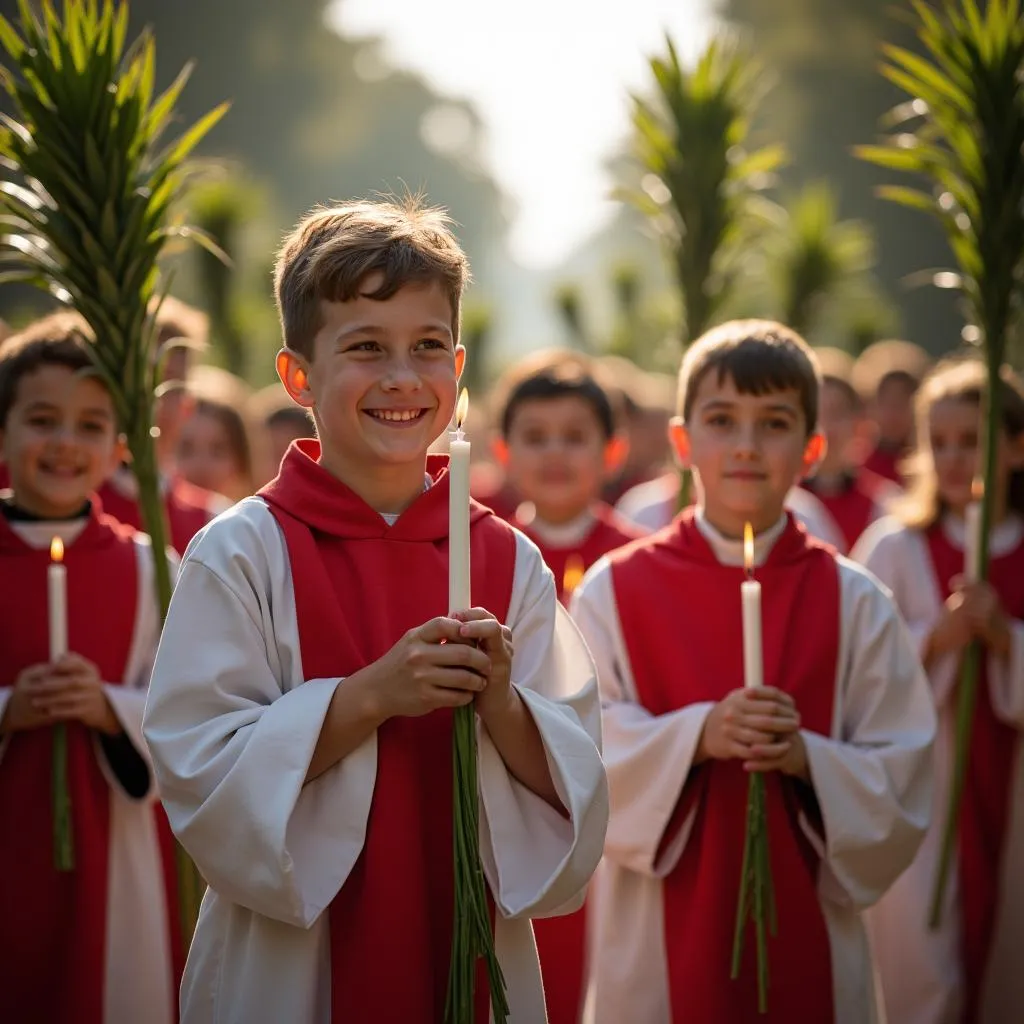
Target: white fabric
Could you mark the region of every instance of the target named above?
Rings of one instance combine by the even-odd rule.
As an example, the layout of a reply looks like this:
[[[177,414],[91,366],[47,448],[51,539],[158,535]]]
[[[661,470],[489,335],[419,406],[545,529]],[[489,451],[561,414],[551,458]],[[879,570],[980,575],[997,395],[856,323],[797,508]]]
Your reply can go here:
[[[144,1021],[148,1024],[172,1024],[175,998],[167,913],[177,911],[167,907],[153,807],[157,798],[150,766],[150,788],[141,800],[126,793],[107,763],[98,738],[94,745],[101,769],[111,789],[104,1000],[104,1024],[124,1024],[128,1021]],[[120,685],[104,685],[105,693],[128,738],[149,766],[149,754],[142,736],[143,711],[160,628],[154,589],[152,551],[148,535],[135,535],[138,572],[138,595],[133,633],[124,679]],[[57,522],[11,522],[11,529],[32,547],[47,548],[55,535],[70,545],[84,527],[83,519]],[[9,688],[0,690],[0,718],[4,713]],[[177,565],[175,557],[168,555],[173,575]],[[0,759],[6,745],[0,738]]]
[[[245,499],[201,532],[189,547],[158,655],[145,725],[164,799],[174,829],[209,882],[182,988],[182,1024],[327,1024],[331,1017],[328,924],[323,912],[344,883],[362,847],[375,781],[376,735],[307,786],[303,782],[337,679],[304,679],[288,552],[278,525],[261,499]],[[512,675],[541,732],[555,786],[569,812],[568,821],[511,777],[483,729],[480,734],[481,852],[498,911],[495,940],[507,979],[513,1024],[544,1022],[543,997],[529,918],[577,906],[601,855],[607,819],[607,784],[599,755],[600,717],[594,665],[579,634],[556,600],[552,578],[533,543],[517,534],[515,577],[508,619],[516,643]]]
[[[939,730],[933,758],[935,780],[932,826],[913,864],[868,917],[890,1021],[911,1024],[956,1024],[961,1018],[963,980],[960,950],[959,883],[955,863],[949,878],[940,929],[929,930],[927,920],[947,812],[955,745],[955,702],[952,698],[958,670],[958,658],[948,654],[929,666],[933,700],[938,710]],[[1020,952],[1024,946],[1024,762],[1018,752],[1010,803],[1011,815],[1003,861],[995,934],[984,990],[981,1019],[984,1024],[1001,1024],[1018,1019],[1024,1002],[1024,972],[1020,967]],[[866,532],[853,553],[892,590],[899,608],[921,649],[943,610],[943,599],[924,535],[885,518]],[[1024,621],[1011,624],[1011,655],[1007,662],[991,656],[988,663],[989,691],[995,713],[1005,722],[1024,730]],[[990,536],[992,554],[1006,554],[1020,544],[1024,525],[1014,517],[999,525]],[[947,519],[942,524],[948,539],[957,547],[963,547],[964,528],[961,521]]]
[[[831,944],[836,1024],[862,1024],[879,1019],[861,911],[879,898],[914,856],[927,824],[932,792],[928,770],[935,720],[925,681],[911,641],[885,593],[866,572],[839,557],[842,624],[831,737],[804,731],[813,782],[824,820],[825,840],[804,820],[805,831],[820,853],[819,893]],[[661,880],[676,866],[688,840],[693,818],[683,824],[677,839],[658,857],[658,846],[684,786],[711,703],[696,704],[656,717],[640,705],[619,618],[609,561],[604,558],[593,567],[573,596],[572,612],[595,658],[601,686],[605,747],[612,810],[603,865],[597,876],[591,920],[596,954],[590,1003],[593,1024],[663,1024],[671,1019],[666,951],[663,944]],[[721,537],[700,518],[697,524],[723,563],[739,564],[741,544]],[[755,559],[764,561],[778,528],[757,539]]]
[[[677,511],[678,497],[678,475],[669,474],[632,487],[617,503],[615,510],[637,525],[651,532],[660,530],[671,522]],[[845,541],[833,518],[822,503],[813,495],[799,487],[793,487],[787,495],[786,508],[793,512],[811,535],[841,551],[845,550]]]

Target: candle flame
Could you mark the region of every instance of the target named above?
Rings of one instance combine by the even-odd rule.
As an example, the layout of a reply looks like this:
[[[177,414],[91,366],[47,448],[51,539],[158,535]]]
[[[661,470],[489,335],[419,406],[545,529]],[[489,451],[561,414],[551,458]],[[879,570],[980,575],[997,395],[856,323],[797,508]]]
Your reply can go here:
[[[583,560],[578,554],[574,553],[568,556],[563,574],[562,587],[563,594],[567,596],[571,594],[581,582],[585,572]]]
[[[747,522],[744,526],[744,566],[748,575],[752,575],[754,564],[754,533],[751,523]]]
[[[976,477],[972,483],[972,500],[979,502],[983,500],[984,494],[984,482],[980,477]]]
[[[460,431],[468,415],[469,401],[469,397],[468,388],[463,388],[459,396],[456,408],[455,417],[455,422],[456,428]]]
[[[50,557],[53,562],[60,563],[63,561],[64,553],[64,545],[62,540],[59,536],[55,536],[51,541],[50,550]]]

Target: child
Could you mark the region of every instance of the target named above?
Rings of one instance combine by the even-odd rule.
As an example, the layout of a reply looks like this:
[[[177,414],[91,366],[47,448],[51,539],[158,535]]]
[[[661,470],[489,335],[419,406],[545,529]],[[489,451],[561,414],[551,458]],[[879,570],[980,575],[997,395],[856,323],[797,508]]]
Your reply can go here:
[[[596,885],[594,999],[597,1023],[686,1021],[714,1024],[761,1020],[855,1023],[877,1020],[871,966],[859,912],[880,897],[912,859],[927,825],[930,800],[928,761],[935,723],[927,685],[909,638],[885,593],[869,575],[810,538],[783,509],[788,488],[818,459],[823,440],[816,432],[818,380],[811,352],[796,334],[773,322],[739,321],[711,330],[689,349],[681,369],[679,414],[672,431],[677,456],[694,471],[697,504],[667,528],[598,562],[574,596],[573,611],[598,664],[612,807],[604,867]],[[749,771],[765,772],[778,934],[768,940],[770,980],[767,1015],[758,1016],[754,934],[749,928],[739,979],[729,979],[744,839]],[[764,687],[744,689],[740,602],[745,523],[755,530],[753,575],[762,585]]]
[[[179,554],[183,553],[194,534],[228,504],[223,498],[186,481],[176,472],[175,457],[182,426],[191,413],[193,402],[185,387],[193,352],[205,349],[208,324],[205,315],[173,297],[166,297],[157,314],[158,343],[163,353],[164,363],[162,393],[155,403],[154,418],[158,462],[162,473],[170,543]],[[104,512],[123,523],[141,530],[142,519],[137,497],[137,483],[128,466],[120,466],[97,491]]]
[[[920,475],[894,518],[877,523],[863,538],[855,553],[889,587],[918,642],[941,723],[935,753],[936,788],[932,827],[914,863],[870,915],[889,1020],[909,1023],[939,1021],[1008,1021],[1018,1019],[1024,998],[1024,983],[1019,964],[1024,918],[1024,822],[1019,749],[1024,711],[1024,390],[1008,369],[1005,373],[989,583],[973,583],[964,578],[964,512],[979,465],[980,408],[986,387],[984,366],[975,361],[942,364],[919,391]],[[938,931],[928,928],[928,915],[948,806],[956,714],[958,669],[965,647],[974,640],[984,648],[957,851]]]
[[[123,454],[111,397],[96,377],[84,374],[92,366],[78,317],[59,313],[39,321],[5,343],[0,358],[0,448],[10,472],[11,488],[0,501],[0,804],[3,837],[0,848],[0,978],[5,1020],[59,1024],[105,1024],[112,1021],[171,1022],[174,1018],[174,977],[171,952],[180,949],[176,912],[168,913],[154,818],[154,784],[140,729],[147,684],[160,630],[154,596],[149,539],[98,514],[88,498]],[[52,770],[55,725],[65,728],[74,866],[72,871],[55,870]],[[48,571],[54,537],[64,543],[68,653],[53,660],[48,637]]]
[[[867,470],[900,486],[904,485],[903,462],[914,448],[914,396],[929,367],[929,356],[918,346],[907,341],[889,340],[874,343],[864,350],[855,363],[852,379],[855,388],[867,404],[869,413],[874,422],[877,435],[875,446],[862,463]]]
[[[513,522],[536,543],[553,574],[564,604],[586,569],[604,554],[644,535],[599,500],[603,482],[622,460],[625,443],[616,433],[612,407],[607,394],[589,373],[589,362],[578,354],[555,351],[542,361],[531,360],[525,373],[516,370],[502,389],[507,395],[501,417],[501,436],[494,448],[509,483],[522,500]],[[534,926],[544,982],[549,1024],[578,1024],[583,1007],[586,943],[585,913],[583,907],[574,914],[537,921]]]
[[[899,490],[890,482],[857,464],[855,449],[862,422],[863,409],[860,397],[851,383],[853,360],[848,354],[836,349],[817,349],[816,353],[822,368],[822,380],[819,404],[819,424],[826,441],[826,450],[813,475],[800,485],[818,498],[834,521],[844,541],[839,552],[847,553],[869,525],[883,515],[885,503]]]
[[[472,506],[471,547],[475,609],[448,615],[448,489],[447,460],[425,455],[452,415],[465,352],[458,343],[459,309],[467,263],[442,214],[409,204],[354,203],[310,214],[285,244],[277,263],[276,288],[286,346],[278,356],[278,371],[291,397],[314,414],[319,442],[299,441],[288,451],[276,481],[211,524],[190,549],[167,620],[145,724],[172,825],[210,884],[183,982],[182,1021],[313,1022],[441,1020],[453,927],[451,708],[475,702],[480,736],[481,854],[494,905],[495,938],[515,1024],[543,1022],[545,1011],[529,918],[574,907],[601,855],[607,809],[593,665],[534,546],[481,506]],[[487,1021],[485,984],[478,993],[478,1022]]]
[[[177,471],[188,482],[209,492],[223,496],[229,502],[236,502],[253,493],[252,454],[245,411],[250,391],[243,381],[228,372],[215,367],[197,367],[188,384],[194,403],[191,413],[181,427],[176,456]]]
[[[292,441],[316,437],[313,421],[306,410],[294,404],[278,382],[261,389],[252,396],[248,405],[248,417],[257,426],[256,465],[257,469],[256,480],[261,486],[274,478]]]
[[[585,569],[606,553],[645,534],[599,500],[604,479],[616,470],[624,455],[625,441],[616,433],[613,412],[608,396],[589,372],[587,361],[577,354],[561,355],[556,352],[545,366],[532,366],[526,374],[515,373],[501,415],[501,436],[495,444],[495,453],[521,503],[512,521],[536,543],[553,574],[564,604]]]

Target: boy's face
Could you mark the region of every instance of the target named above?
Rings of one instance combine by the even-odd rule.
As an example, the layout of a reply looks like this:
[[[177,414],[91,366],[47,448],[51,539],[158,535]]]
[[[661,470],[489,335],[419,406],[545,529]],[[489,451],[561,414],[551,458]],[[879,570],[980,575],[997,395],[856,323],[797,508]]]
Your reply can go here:
[[[0,436],[0,450],[9,470],[16,503],[27,511],[48,518],[70,517],[78,513],[87,499],[117,467],[124,455],[124,445],[117,432],[113,406],[109,393],[96,379],[60,365],[44,365],[25,375],[18,384],[16,398]]]
[[[882,382],[878,390],[875,405],[875,415],[879,436],[882,442],[895,447],[910,447],[914,433],[914,388],[908,381],[898,378],[893,378]]]
[[[533,503],[541,520],[551,523],[566,522],[582,514],[599,496],[606,472],[609,444],[594,410],[585,399],[572,395],[558,397],[524,400],[515,410],[503,448],[505,466],[508,480],[523,499]]]
[[[749,521],[757,533],[771,527],[781,517],[788,491],[811,470],[824,451],[823,437],[817,433],[808,438],[807,425],[797,390],[791,388],[757,396],[738,392],[730,376],[719,382],[717,371],[711,370],[698,385],[688,422],[673,421],[673,439],[679,459],[694,470],[701,503],[710,523],[729,537],[741,537],[744,524]]]
[[[851,451],[856,438],[859,420],[858,413],[845,389],[827,381],[821,385],[819,401],[819,425],[827,443],[827,456],[822,460],[821,471],[827,473],[839,473],[849,469],[852,464]]]
[[[293,399],[314,411],[321,445],[321,462],[351,486],[368,475],[405,470],[422,474],[427,449],[452,419],[464,350],[453,343],[450,303],[440,284],[407,284],[387,300],[370,299],[364,294],[349,302],[322,302],[323,325],[314,340],[312,359],[307,361],[286,350],[279,356],[279,372]],[[379,284],[372,274],[364,283],[364,292],[372,290]]]

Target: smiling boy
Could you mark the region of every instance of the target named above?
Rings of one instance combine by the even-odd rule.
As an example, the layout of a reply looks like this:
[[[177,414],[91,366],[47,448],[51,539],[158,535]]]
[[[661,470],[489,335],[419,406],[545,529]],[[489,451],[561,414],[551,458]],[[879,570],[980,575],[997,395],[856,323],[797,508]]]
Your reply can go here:
[[[0,354],[0,453],[9,470],[11,490],[0,493],[0,856],[0,982],[6,1019],[72,1024],[136,1020],[167,1024],[174,1019],[173,945],[177,914],[168,912],[154,814],[155,788],[141,731],[146,689],[159,634],[150,540],[100,514],[90,496],[121,459],[123,448],[111,395],[93,374],[84,323],[74,314],[60,313],[39,320],[6,342]],[[53,754],[57,725],[64,729],[74,868],[59,872],[54,863]],[[55,657],[50,645],[47,579],[54,537],[65,545],[67,653]]]
[[[543,1021],[544,1005],[529,918],[574,907],[600,857],[607,812],[594,667],[584,645],[556,600],[553,582],[534,545],[479,505],[470,512],[474,610],[447,615],[448,487],[447,459],[427,457],[427,449],[450,421],[465,353],[457,339],[466,261],[441,211],[382,203],[355,203],[310,214],[287,241],[278,260],[276,285],[285,343],[276,363],[285,389],[315,417],[319,441],[297,441],[271,485],[214,521],[191,546],[167,621],[145,724],[172,825],[210,883],[182,990],[183,1022],[437,1022],[443,1017],[452,929],[452,708],[474,702],[480,727],[481,858],[494,903],[494,942],[504,970],[513,1023]],[[477,1021],[488,1020],[485,989],[478,1000]]]
[[[778,324],[746,320],[717,327],[691,346],[681,368],[679,414],[671,429],[677,456],[694,474],[698,503],[665,529],[596,564],[575,594],[572,611],[599,664],[612,809],[605,859],[596,894],[594,1001],[597,1024],[685,1022],[717,1024],[756,1020],[861,1023],[877,1020],[870,961],[859,912],[879,897],[913,858],[929,818],[928,758],[936,722],[915,650],[887,595],[869,575],[808,536],[784,507],[787,492],[821,455],[823,439],[816,433],[818,377],[812,354],[800,337]],[[758,1016],[753,936],[748,936],[739,980],[728,977],[744,840],[748,772],[766,773],[771,864],[778,908],[778,935],[768,941],[770,980],[767,1016]],[[754,576],[762,583],[764,687],[743,689],[740,585],[744,578],[742,540],[745,523],[754,529]]]

